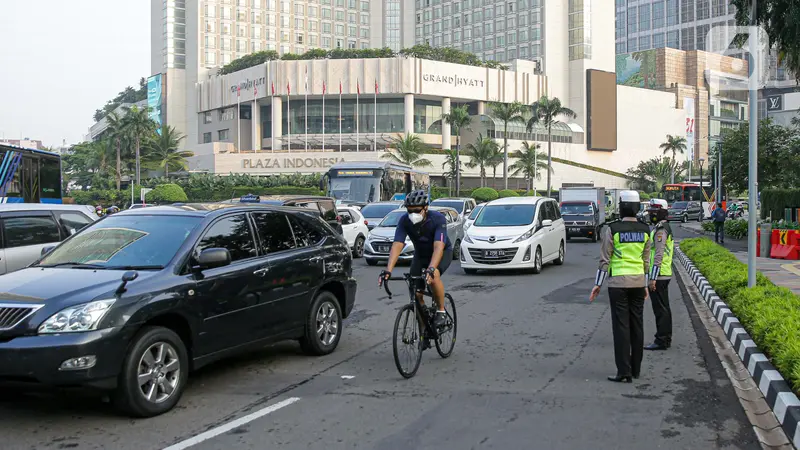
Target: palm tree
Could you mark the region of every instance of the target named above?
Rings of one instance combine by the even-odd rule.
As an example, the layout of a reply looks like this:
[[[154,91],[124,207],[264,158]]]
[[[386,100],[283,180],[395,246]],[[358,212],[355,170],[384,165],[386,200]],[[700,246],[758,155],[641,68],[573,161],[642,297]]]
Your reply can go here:
[[[135,161],[136,165],[135,174],[135,183],[140,185],[141,179],[141,142],[151,137],[155,130],[156,124],[149,116],[147,107],[140,109],[136,106],[125,108],[126,113],[123,120],[125,129],[134,142],[135,146]]]
[[[457,159],[457,155],[456,150],[450,149],[444,150],[445,158],[444,162],[442,164],[442,168],[444,171],[443,175],[448,182],[448,195],[452,195],[452,185],[458,177],[462,170],[460,166],[460,163]],[[456,171],[456,167],[458,167],[458,171]]]
[[[170,169],[174,170],[187,170],[187,158],[194,156],[194,152],[177,150],[185,136],[179,132],[173,127],[168,125],[163,125],[159,133],[150,138],[146,144],[146,155],[145,159],[155,168],[163,168],[165,172],[165,177],[169,178]]]
[[[791,124],[797,127],[800,127],[800,115],[796,116],[791,119]]]
[[[519,102],[511,103],[490,103],[490,115],[503,122],[504,127],[503,148],[503,169],[504,189],[508,189],[508,127],[509,123],[524,123],[525,121],[523,114],[526,110],[526,106]]]
[[[419,136],[412,134],[404,136],[397,136],[392,138],[389,147],[392,151],[387,152],[382,155],[382,158],[388,158],[398,162],[412,166],[424,167],[428,167],[432,166],[431,161],[422,157],[428,147]]]
[[[120,117],[116,112],[112,112],[105,117],[108,124],[108,127],[106,131],[109,139],[111,139],[114,143],[116,151],[116,174],[115,172],[116,186],[117,190],[120,190],[121,186],[121,149],[122,141],[126,133],[124,118]]]
[[[491,165],[492,162],[498,158],[499,152],[499,144],[493,139],[480,134],[475,142],[467,145],[467,151],[471,159],[465,166],[472,168],[479,167],[480,171],[480,179],[481,187],[485,187],[486,167]]]
[[[496,189],[496,175],[497,167],[505,161],[505,156],[503,152],[501,152],[498,144],[498,148],[496,152],[488,162],[488,166],[492,168],[493,173],[492,178],[492,187]]]
[[[463,105],[452,108],[450,112],[442,115],[442,121],[450,125],[455,133],[457,138],[456,149],[456,161],[458,166],[460,167],[460,151],[461,131],[466,128],[468,129],[471,122],[471,117],[469,114],[467,105]],[[460,196],[460,172],[456,172],[456,196]]]
[[[548,167],[552,167],[552,126],[561,122],[557,119],[561,116],[574,119],[578,116],[574,111],[562,105],[560,100],[556,97],[551,99],[544,95],[539,100],[531,105],[532,111],[532,115],[527,124],[527,131],[532,132],[536,124],[539,124],[547,130],[548,140],[547,163]],[[551,190],[551,171],[547,172],[547,195],[550,196]]]
[[[687,147],[687,142],[685,137],[675,136],[667,134],[667,140],[658,147],[663,150],[663,154],[672,153],[671,183],[674,183],[675,179],[675,171],[677,167],[677,161],[676,157],[677,153],[683,154]]]
[[[524,140],[521,149],[512,154],[513,157],[518,158],[516,162],[510,166],[513,175],[516,176],[521,172],[526,180],[528,194],[533,186],[533,181],[540,179],[539,172],[541,169],[548,170],[548,167],[545,154],[538,151],[541,147],[539,144],[531,144]],[[552,167],[548,171],[552,172]]]

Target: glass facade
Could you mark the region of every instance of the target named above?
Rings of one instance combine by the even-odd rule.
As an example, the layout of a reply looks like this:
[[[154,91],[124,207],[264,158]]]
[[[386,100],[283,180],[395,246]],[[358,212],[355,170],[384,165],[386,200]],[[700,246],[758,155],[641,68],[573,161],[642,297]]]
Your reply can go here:
[[[569,0],[569,13],[568,18],[569,40],[569,57],[570,61],[584,59],[591,59],[591,25],[590,21],[591,13],[591,0]]]
[[[162,14],[163,34],[162,38],[163,44],[162,50],[163,66],[165,68],[185,69],[186,65],[186,9],[185,0],[163,0]]]
[[[529,59],[541,56],[542,40],[542,0],[416,0],[415,25],[415,42],[439,47],[444,46],[474,53],[480,58],[505,62],[517,57]],[[590,0],[574,0],[582,3]]]

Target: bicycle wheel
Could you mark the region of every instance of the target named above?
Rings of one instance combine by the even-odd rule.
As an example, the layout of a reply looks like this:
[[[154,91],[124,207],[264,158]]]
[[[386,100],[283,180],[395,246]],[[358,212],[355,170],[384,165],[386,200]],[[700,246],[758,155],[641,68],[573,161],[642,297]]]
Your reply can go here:
[[[414,376],[420,366],[422,354],[421,342],[418,322],[414,315],[414,308],[412,304],[407,304],[399,310],[396,318],[393,335],[393,353],[397,369],[404,378],[410,378]]]
[[[439,333],[439,339],[436,340],[435,344],[437,351],[442,358],[447,358],[452,354],[456,340],[457,332],[457,314],[454,300],[450,294],[446,293],[445,296],[445,310],[447,313],[447,317],[445,325]]]

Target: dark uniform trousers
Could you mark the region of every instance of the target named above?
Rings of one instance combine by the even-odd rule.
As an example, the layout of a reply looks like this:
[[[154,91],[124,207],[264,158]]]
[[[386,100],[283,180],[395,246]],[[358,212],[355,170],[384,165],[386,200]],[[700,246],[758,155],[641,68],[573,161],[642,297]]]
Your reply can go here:
[[[668,291],[670,280],[656,280],[656,290],[650,292],[650,296],[652,307],[654,313],[656,326],[655,343],[667,347],[671,347],[672,329],[672,321],[671,310],[669,302],[669,295]]]
[[[611,308],[615,358],[618,376],[639,376],[643,357],[644,336],[643,331],[643,310],[646,293],[644,287],[638,288],[615,288],[608,288]]]

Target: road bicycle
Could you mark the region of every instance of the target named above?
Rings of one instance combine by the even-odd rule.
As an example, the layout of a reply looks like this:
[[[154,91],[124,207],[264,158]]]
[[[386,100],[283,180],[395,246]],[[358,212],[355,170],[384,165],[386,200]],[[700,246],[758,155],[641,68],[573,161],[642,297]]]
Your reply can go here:
[[[394,359],[398,370],[403,377],[408,379],[415,375],[421,363],[422,352],[430,347],[430,341],[434,342],[437,351],[442,358],[447,358],[452,354],[456,340],[457,326],[457,314],[454,300],[450,294],[445,293],[445,303],[446,319],[444,324],[437,329],[434,325],[434,316],[437,310],[435,306],[425,306],[417,296],[419,292],[424,297],[429,297],[431,305],[435,304],[425,276],[413,276],[409,273],[405,273],[403,277],[392,277],[383,281],[383,287],[390,299],[393,295],[388,286],[388,280],[405,281],[408,286],[410,301],[399,310],[395,322],[393,337],[393,347]],[[401,350],[406,350],[405,357],[401,359]],[[425,286],[421,290],[418,286]],[[417,320],[412,319],[417,316]]]

